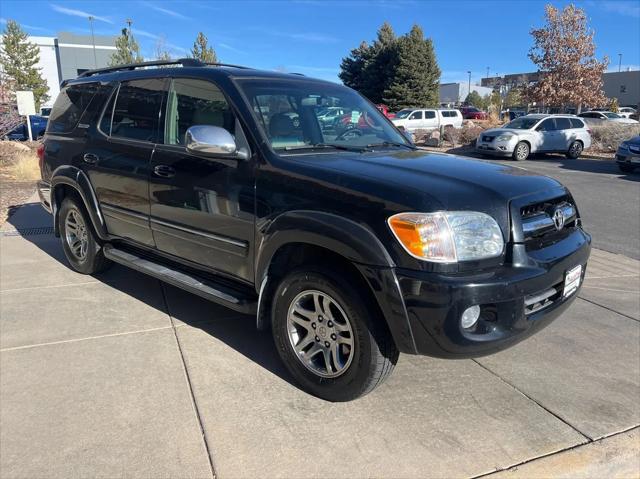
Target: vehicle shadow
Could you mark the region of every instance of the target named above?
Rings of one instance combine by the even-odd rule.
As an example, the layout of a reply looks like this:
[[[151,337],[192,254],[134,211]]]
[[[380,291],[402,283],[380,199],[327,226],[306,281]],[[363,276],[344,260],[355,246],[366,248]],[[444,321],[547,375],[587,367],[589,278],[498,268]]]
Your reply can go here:
[[[564,155],[556,154],[534,154],[527,160],[523,162],[519,162],[513,161],[508,158],[496,157],[477,153],[467,145],[463,145],[448,149],[445,151],[427,150],[437,153],[444,153],[484,160],[491,161],[507,162],[516,166],[520,166],[525,168],[532,163],[537,162],[543,162],[547,164],[555,163],[561,169],[593,173],[613,174],[618,176],[622,179],[630,181],[640,182],[640,167],[631,173],[627,173],[620,171],[616,163],[613,159],[607,160],[582,157],[576,160],[566,158]]]
[[[275,348],[270,332],[261,332],[256,329],[256,321],[254,316],[244,315],[159,281],[151,277],[114,263],[107,271],[91,276],[95,279],[163,313],[170,315],[179,335],[185,325],[194,327],[217,339],[268,371],[297,388],[298,386],[282,363]],[[48,224],[42,222],[42,209],[39,204],[31,203],[22,206],[17,213],[9,218],[7,223],[24,232],[21,236],[65,268],[71,269],[64,255],[60,240],[51,234],[29,234],[29,230],[24,229],[24,217],[37,215],[41,224],[40,229],[51,226],[51,216],[47,214]],[[188,362],[189,350],[184,352]]]

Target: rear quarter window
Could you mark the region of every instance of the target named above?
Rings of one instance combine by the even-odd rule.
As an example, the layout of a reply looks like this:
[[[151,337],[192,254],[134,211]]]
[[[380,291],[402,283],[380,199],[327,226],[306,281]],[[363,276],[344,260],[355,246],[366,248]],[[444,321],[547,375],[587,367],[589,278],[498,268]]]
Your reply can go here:
[[[95,83],[88,83],[68,85],[59,94],[52,109],[49,119],[47,131],[55,133],[64,133],[72,131],[77,125],[85,110],[98,90],[100,84]]]
[[[584,123],[580,120],[576,118],[571,118],[570,120],[572,129],[573,128],[584,128]]]
[[[555,119],[556,127],[557,130],[571,129],[572,127],[571,123],[569,118],[560,117]]]

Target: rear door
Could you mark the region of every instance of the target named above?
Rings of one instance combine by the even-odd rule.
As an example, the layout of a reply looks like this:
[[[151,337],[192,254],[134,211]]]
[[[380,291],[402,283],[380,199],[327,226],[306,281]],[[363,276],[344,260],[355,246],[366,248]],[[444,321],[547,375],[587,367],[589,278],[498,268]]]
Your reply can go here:
[[[555,118],[556,129],[558,134],[558,143],[556,147],[558,151],[567,151],[570,145],[573,141],[577,139],[578,130],[574,129],[569,118],[563,117]]]
[[[84,166],[94,187],[109,233],[148,246],[153,246],[154,242],[149,223],[149,168],[151,155],[159,134],[159,118],[165,87],[168,80],[157,78],[122,81],[114,91],[99,121],[97,133],[83,157]]]
[[[437,114],[437,110],[424,110],[424,114],[423,129],[434,129],[439,128],[440,124],[440,120]]]
[[[421,110],[417,110],[411,113],[407,119],[407,130],[412,131],[423,128],[423,113]]]
[[[174,78],[170,84],[165,116],[164,134],[153,155],[150,174],[151,227],[158,250],[237,278],[253,281],[254,191],[254,164],[252,160],[241,160],[224,157],[198,156],[187,151],[185,147],[185,134],[188,128],[195,125],[211,125],[227,129],[234,136],[238,147],[249,148],[241,126],[222,91],[213,83],[204,79]]]

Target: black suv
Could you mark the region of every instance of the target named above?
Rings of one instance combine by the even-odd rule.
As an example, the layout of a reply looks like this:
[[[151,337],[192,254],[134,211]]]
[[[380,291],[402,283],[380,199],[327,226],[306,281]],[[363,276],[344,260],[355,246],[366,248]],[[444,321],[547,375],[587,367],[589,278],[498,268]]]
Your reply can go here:
[[[448,358],[467,358],[488,354],[512,345],[546,326],[569,306],[582,282],[590,249],[590,236],[583,231],[579,214],[570,192],[555,180],[510,167],[417,150],[366,98],[343,86],[302,76],[185,59],[90,71],[64,84],[51,114],[40,155],[42,178],[38,188],[43,206],[51,212],[68,261],[77,272],[94,275],[115,261],[235,310],[255,316],[257,329],[271,328],[278,352],[289,370],[306,391],[332,401],[347,401],[371,391],[391,373],[400,352]],[[346,113],[348,128],[338,128],[318,118],[334,106]]]

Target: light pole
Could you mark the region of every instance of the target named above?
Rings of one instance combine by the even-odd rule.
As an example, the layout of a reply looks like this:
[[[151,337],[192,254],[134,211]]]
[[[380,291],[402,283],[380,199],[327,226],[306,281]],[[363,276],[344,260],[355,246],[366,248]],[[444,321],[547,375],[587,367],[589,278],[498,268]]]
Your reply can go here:
[[[620,53],[618,54],[619,58],[619,70],[617,71],[621,72],[621,65],[622,57],[622,53]]]
[[[471,82],[471,71],[467,71],[468,75],[468,94],[469,96],[471,92],[470,88]]]
[[[93,23],[94,17],[90,15],[88,18],[90,24],[92,39],[93,50],[94,62],[94,68],[97,68],[97,60],[96,53],[95,40]]]

